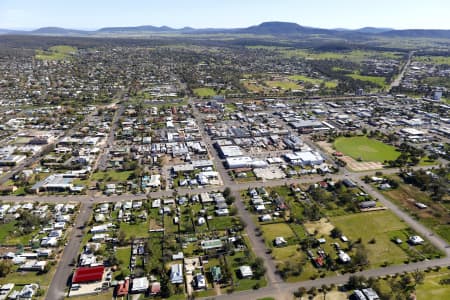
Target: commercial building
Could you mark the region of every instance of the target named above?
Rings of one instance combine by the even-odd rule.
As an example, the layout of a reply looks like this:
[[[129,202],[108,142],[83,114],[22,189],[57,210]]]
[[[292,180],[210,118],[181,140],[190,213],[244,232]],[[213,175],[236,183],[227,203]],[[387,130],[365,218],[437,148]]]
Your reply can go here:
[[[81,267],[75,270],[72,281],[72,284],[88,283],[101,281],[102,280],[105,269],[105,267],[101,266],[96,266],[94,267]]]

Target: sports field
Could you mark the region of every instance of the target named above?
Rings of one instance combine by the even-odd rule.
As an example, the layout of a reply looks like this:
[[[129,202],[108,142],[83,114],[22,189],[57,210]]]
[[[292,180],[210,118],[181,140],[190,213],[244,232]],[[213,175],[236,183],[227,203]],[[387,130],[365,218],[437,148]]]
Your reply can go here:
[[[217,93],[212,88],[208,88],[202,87],[204,88],[197,88],[193,90],[194,94],[199,97],[211,97],[217,95]]]
[[[364,136],[360,136],[358,137],[341,137],[335,140],[334,146],[336,150],[357,160],[368,161],[383,162],[386,160],[395,160],[400,154],[395,148],[389,145],[383,143],[374,139],[370,139]]]

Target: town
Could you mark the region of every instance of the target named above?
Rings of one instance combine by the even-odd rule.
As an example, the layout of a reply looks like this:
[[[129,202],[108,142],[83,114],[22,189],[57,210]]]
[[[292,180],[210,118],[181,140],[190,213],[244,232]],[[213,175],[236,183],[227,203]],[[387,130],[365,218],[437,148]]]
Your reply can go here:
[[[433,299],[432,289],[448,296],[450,277],[449,161],[450,157],[450,63],[448,41],[433,43],[432,51],[411,40],[412,46],[358,46],[335,50],[326,43],[313,49],[300,45],[270,45],[257,38],[247,40],[193,39],[163,36],[153,39],[101,38],[4,35],[0,54],[0,299],[329,299],[408,299],[412,293],[419,299]]]

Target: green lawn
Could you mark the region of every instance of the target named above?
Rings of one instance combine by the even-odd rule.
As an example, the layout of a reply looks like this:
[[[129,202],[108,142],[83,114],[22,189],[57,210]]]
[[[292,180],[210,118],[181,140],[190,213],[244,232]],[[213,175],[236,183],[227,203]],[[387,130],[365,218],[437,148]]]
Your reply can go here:
[[[350,74],[346,76],[348,76],[354,79],[364,81],[373,83],[377,85],[382,88],[384,88],[387,86],[386,79],[385,77],[373,76],[368,76],[357,74]]]
[[[2,223],[0,226],[0,244],[7,245],[19,245],[17,244],[25,245],[29,245],[30,240],[38,233],[39,229],[37,229],[30,233],[25,235],[19,235],[15,233],[17,221],[11,221],[3,225]]]
[[[286,240],[295,236],[293,232],[289,226],[285,223],[277,223],[275,224],[261,225],[261,228],[263,232],[263,235],[268,245],[272,245],[273,241],[276,237],[282,237]]]
[[[197,88],[193,90],[194,94],[198,96],[199,97],[211,97],[217,95],[217,94],[214,89],[210,88]]]
[[[335,140],[334,145],[336,150],[354,158],[355,160],[360,158],[364,161],[370,161],[383,162],[386,160],[395,160],[400,154],[395,148],[391,146],[374,139],[370,139],[365,136],[359,136],[355,137],[341,137]]]
[[[400,264],[409,257],[401,248],[391,241],[391,237],[389,233],[396,232],[400,230],[407,229],[407,225],[396,217],[391,211],[376,211],[376,212],[360,213],[330,218],[332,224],[339,228],[349,239],[354,241],[361,238],[366,247],[369,260],[372,267],[377,267],[381,265],[386,261],[392,264]],[[376,243],[372,244],[367,242],[375,237]]]
[[[131,251],[130,247],[125,247],[123,248],[118,248],[116,251],[116,257],[118,258],[122,265],[128,267],[130,262],[131,256]]]
[[[441,300],[445,300],[450,299],[450,286],[440,283],[441,280],[450,278],[450,271],[446,270],[439,273],[426,274],[426,276],[423,284],[417,286],[416,295],[418,299],[426,299]]]
[[[224,216],[220,217],[214,216],[213,219],[209,220],[208,221],[209,229],[212,230],[225,230],[232,227],[235,223],[235,221],[233,217],[228,216]]]
[[[103,180],[111,182],[122,182],[127,181],[130,176],[133,172],[134,171],[107,171],[105,172],[97,172],[92,174],[91,179],[94,180],[99,181]]]
[[[315,85],[319,85],[323,82],[325,82],[325,87],[328,88],[336,88],[338,83],[337,82],[336,80],[325,80],[314,78],[309,77],[302,75],[291,75],[293,76],[289,76],[289,79],[297,81],[302,81],[306,83],[310,83]]]
[[[36,283],[39,284],[41,290],[45,293],[47,292],[48,288],[56,270],[56,266],[52,266],[51,270],[44,274],[39,275],[35,272],[16,272],[18,266],[13,267],[14,272],[10,273],[5,277],[0,278],[0,284],[2,285],[8,283],[14,283],[16,286],[16,288],[21,288],[18,286],[21,286],[32,283]],[[44,295],[40,296],[35,299],[44,299]]]
[[[279,88],[285,90],[289,90],[289,89],[293,90],[296,89],[300,89],[300,87],[297,83],[289,81],[267,81],[266,84],[271,88]]]
[[[124,231],[127,237],[132,237],[139,238],[148,237],[149,231],[149,221],[146,221],[135,224],[130,224],[123,222],[120,223],[120,230]]]
[[[5,224],[1,224],[0,227],[0,244],[5,244],[7,239],[9,239],[11,233],[14,231],[16,222],[12,221]]]
[[[281,262],[284,261],[298,261],[303,255],[301,251],[296,249],[300,247],[297,245],[288,245],[290,246],[283,247],[279,247],[273,248],[272,253],[271,253],[274,259]]]

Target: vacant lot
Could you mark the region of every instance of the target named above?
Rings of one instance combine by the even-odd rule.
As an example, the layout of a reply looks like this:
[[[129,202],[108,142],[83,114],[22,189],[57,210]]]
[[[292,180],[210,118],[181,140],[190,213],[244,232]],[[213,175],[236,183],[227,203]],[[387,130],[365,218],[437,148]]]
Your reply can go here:
[[[350,240],[355,241],[360,238],[366,247],[369,261],[371,266],[376,267],[381,265],[386,261],[392,264],[399,264],[409,257],[403,250],[390,240],[391,238],[389,233],[407,229],[407,225],[401,221],[390,211],[376,211],[378,212],[361,213],[335,217],[331,218],[332,223],[342,231]],[[371,239],[375,239],[375,244],[368,243]]]
[[[94,180],[99,181],[118,182],[122,182],[127,181],[130,176],[133,172],[131,171],[120,171],[122,172],[116,171],[108,171],[106,172],[97,172],[92,174],[91,179]]]
[[[294,234],[291,229],[287,224],[283,223],[276,223],[278,224],[274,224],[262,225],[261,228],[263,232],[263,235],[265,239],[268,244],[272,245],[273,240],[277,237],[282,237],[287,240],[290,238],[294,237]]]
[[[299,89],[301,88],[297,83],[290,81],[267,81],[266,84],[268,86],[271,88],[277,88],[285,90],[287,90],[291,89],[291,90],[295,89]]]
[[[424,299],[443,300],[450,299],[450,286],[445,284],[441,284],[441,280],[450,279],[450,271],[448,270],[437,273],[426,274],[426,276],[423,285],[418,285],[416,293],[417,299]]]
[[[334,227],[327,219],[323,218],[322,219],[316,222],[307,222],[303,225],[309,234],[313,234],[316,230],[318,234],[320,236],[328,236]]]
[[[364,81],[373,83],[382,88],[386,87],[386,79],[385,77],[373,76],[368,76],[357,74],[350,74],[348,76],[354,79]]]
[[[293,76],[289,76],[289,79],[297,81],[301,81],[305,83],[310,83],[316,85],[320,85],[323,81],[324,83],[326,88],[336,88],[338,83],[336,80],[325,80],[314,78],[309,77],[302,75],[291,75]]]
[[[341,137],[335,140],[334,145],[336,150],[354,158],[355,159],[360,159],[364,161],[370,161],[383,162],[386,160],[395,160],[400,154],[395,148],[391,146],[374,139],[370,139],[364,136],[359,136],[357,137]]]
[[[397,189],[386,191],[382,191],[383,194],[406,211],[415,217],[421,222],[433,230],[445,239],[450,242],[450,211],[445,205],[446,202],[439,203],[432,201],[427,193],[410,184],[401,183]],[[420,209],[416,206],[416,202],[420,202],[425,204],[429,207],[425,209]],[[391,177],[400,182],[402,181],[398,176]]]

